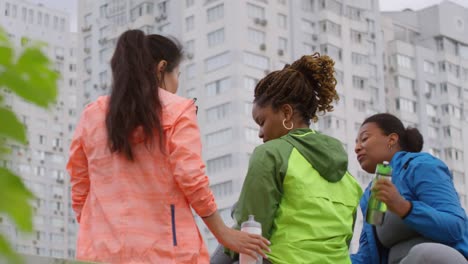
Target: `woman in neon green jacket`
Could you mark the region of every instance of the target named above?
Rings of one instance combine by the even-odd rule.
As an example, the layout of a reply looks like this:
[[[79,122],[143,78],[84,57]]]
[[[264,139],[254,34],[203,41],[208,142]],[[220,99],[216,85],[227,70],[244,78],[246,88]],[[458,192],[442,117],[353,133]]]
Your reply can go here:
[[[318,112],[328,112],[333,110],[332,101],[338,99],[334,75],[334,62],[327,56],[317,54],[304,56],[283,70],[272,72],[259,82],[255,89],[255,96],[252,114],[255,121],[260,127],[259,137],[265,142],[256,148],[251,157],[248,172],[233,216],[239,225],[252,214],[262,225],[262,235],[271,242],[268,258],[271,263],[351,263],[348,251],[353,229],[357,208],[362,191],[358,183],[347,171],[348,160],[347,155],[340,141],[310,129],[310,120],[316,121]]]

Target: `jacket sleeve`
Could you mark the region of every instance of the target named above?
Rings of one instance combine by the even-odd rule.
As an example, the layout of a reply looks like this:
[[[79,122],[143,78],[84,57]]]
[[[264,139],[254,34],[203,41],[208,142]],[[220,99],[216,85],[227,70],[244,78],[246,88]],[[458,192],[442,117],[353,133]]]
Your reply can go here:
[[[169,146],[169,160],[175,181],[184,194],[192,207],[200,217],[206,217],[216,212],[217,208],[213,195],[209,186],[209,181],[205,171],[205,166],[201,154],[202,149],[201,145],[200,134],[196,118],[196,108],[192,100],[184,102],[184,109],[176,121],[171,135],[167,139]]]
[[[67,170],[70,176],[71,188],[72,207],[76,215],[77,221],[79,223],[81,219],[81,212],[85,202],[88,196],[90,188],[90,184],[88,168],[88,162],[86,154],[84,150],[84,146],[83,139],[85,132],[83,126],[86,122],[84,112],[78,124],[71,142],[70,150],[69,155],[69,159],[67,165]]]
[[[262,234],[265,238],[270,239],[272,230],[273,223],[282,195],[283,176],[281,176],[280,170],[277,165],[278,161],[274,154],[266,149],[262,146],[256,148],[250,159],[248,171],[244,182],[237,206],[234,213],[234,217],[240,227],[241,223],[247,220],[249,215],[254,215],[256,221],[260,222],[262,226]]]
[[[454,243],[462,239],[465,231],[465,226],[466,216],[461,206],[448,169],[442,162],[437,160],[435,163],[417,163],[409,172],[410,176],[405,179],[409,187],[417,198],[412,202],[412,208],[409,214],[403,221],[421,234],[437,242],[448,244]]]
[[[353,264],[372,264],[371,248],[370,242],[367,237],[366,227],[367,229],[368,227],[364,219],[366,218],[365,213],[367,209],[367,204],[370,194],[369,188],[368,186],[362,197],[360,202],[363,218],[363,225],[360,236],[359,241],[359,247],[356,253],[351,255],[351,260]]]

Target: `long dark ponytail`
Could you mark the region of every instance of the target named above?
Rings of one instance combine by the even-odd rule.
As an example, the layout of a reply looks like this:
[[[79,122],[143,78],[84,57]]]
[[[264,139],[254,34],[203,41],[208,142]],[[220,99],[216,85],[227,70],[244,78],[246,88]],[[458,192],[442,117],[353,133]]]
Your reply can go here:
[[[165,70],[170,73],[179,63],[182,56],[180,47],[169,39],[159,35],[146,36],[142,30],[128,30],[119,37],[116,48],[111,60],[112,78],[112,89],[106,121],[109,149],[113,152],[122,153],[130,160],[134,159],[130,138],[131,133],[137,128],[141,126],[145,135],[145,143],[148,147],[152,147],[156,129],[161,150],[164,142],[162,124],[162,107],[159,96],[158,89],[162,84],[156,74],[156,67],[161,60],[165,60],[169,63]]]

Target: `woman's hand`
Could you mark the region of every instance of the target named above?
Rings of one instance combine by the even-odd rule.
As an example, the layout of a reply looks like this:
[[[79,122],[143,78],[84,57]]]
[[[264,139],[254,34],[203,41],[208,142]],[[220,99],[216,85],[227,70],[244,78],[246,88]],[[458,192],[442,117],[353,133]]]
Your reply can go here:
[[[372,190],[375,194],[376,198],[383,202],[387,205],[388,210],[393,212],[402,218],[408,214],[411,209],[411,203],[401,196],[399,192],[391,181],[387,179],[378,179],[374,186],[373,186]]]
[[[226,247],[236,252],[249,255],[254,258],[258,257],[257,253],[264,258],[268,258],[264,252],[265,251],[271,252],[268,246],[271,243],[266,239],[259,235],[255,235],[229,228],[226,229],[219,238],[219,242]]]

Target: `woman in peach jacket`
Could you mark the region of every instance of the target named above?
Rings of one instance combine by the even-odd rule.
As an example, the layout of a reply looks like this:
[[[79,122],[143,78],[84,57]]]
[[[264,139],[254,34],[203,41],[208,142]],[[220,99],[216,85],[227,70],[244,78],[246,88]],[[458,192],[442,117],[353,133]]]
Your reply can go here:
[[[204,169],[201,153],[200,135],[196,120],[196,107],[192,101],[175,95],[178,85],[179,65],[182,55],[180,48],[172,41],[160,35],[145,35],[141,30],[129,30],[119,37],[111,62],[113,81],[111,97],[101,97],[86,107],[77,126],[70,148],[70,157],[67,168],[71,176],[72,196],[72,205],[80,225],[77,246],[77,259],[113,263],[209,263],[209,256],[194,219],[191,208],[201,217],[220,243],[235,251],[253,255],[257,253],[265,256],[262,250],[268,250],[268,241],[260,236],[243,233],[229,228],[221,221]]]

